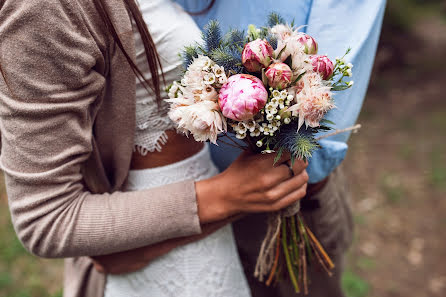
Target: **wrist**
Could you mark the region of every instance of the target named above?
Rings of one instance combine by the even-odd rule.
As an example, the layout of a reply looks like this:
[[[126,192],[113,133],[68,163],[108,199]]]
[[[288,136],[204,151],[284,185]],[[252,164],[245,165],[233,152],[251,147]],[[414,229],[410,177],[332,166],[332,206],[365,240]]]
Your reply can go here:
[[[225,219],[230,215],[225,203],[226,191],[223,181],[220,182],[221,176],[220,174],[208,179],[195,182],[195,186],[197,203],[198,213],[199,219],[201,224],[205,224]]]

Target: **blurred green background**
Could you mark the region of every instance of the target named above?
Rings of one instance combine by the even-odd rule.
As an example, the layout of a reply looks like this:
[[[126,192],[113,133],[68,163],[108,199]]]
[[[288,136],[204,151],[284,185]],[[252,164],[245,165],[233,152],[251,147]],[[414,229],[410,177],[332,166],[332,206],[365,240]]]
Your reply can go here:
[[[358,133],[351,136],[350,149],[345,163],[351,184],[356,225],[355,241],[348,255],[347,268],[343,278],[343,285],[349,297],[427,297],[446,296],[446,151],[446,95],[442,88],[446,86],[446,2],[437,0],[389,0],[375,64],[366,101],[358,122],[364,126]],[[5,191],[1,183],[0,210],[0,296],[17,297],[62,296],[62,261],[39,259],[28,254],[17,239],[10,222]]]

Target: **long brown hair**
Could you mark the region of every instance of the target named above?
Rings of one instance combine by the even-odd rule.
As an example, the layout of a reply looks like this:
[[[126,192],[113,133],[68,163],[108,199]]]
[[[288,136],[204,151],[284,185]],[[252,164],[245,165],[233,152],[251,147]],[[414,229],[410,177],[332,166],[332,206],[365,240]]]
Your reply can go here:
[[[142,72],[131,58],[124,48],[114,25],[104,3],[105,0],[93,0],[95,6],[101,18],[113,39],[123,53],[134,73],[146,89],[150,88],[155,94],[157,102],[160,102],[161,96],[160,78],[164,78],[162,71],[161,62],[154,43],[147,26],[143,19],[141,12],[135,0],[123,0],[125,4],[130,12],[140,34],[144,47],[147,60],[151,74],[151,81],[147,80],[144,76]],[[215,0],[211,0],[210,4],[204,9],[202,11],[190,13],[190,14],[195,15],[206,13],[214,4]]]

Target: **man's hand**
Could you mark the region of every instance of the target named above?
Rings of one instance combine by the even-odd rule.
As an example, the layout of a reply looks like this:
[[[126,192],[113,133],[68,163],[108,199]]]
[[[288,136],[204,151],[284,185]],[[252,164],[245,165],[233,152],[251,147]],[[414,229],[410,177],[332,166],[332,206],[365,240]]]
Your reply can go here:
[[[242,217],[241,214],[218,222],[207,224],[202,227],[202,233],[197,235],[187,237],[175,238],[151,245],[132,250],[125,251],[117,253],[92,257],[95,269],[101,273],[114,274],[123,274],[136,271],[150,264],[151,261],[169,252],[176,247],[200,240],[221,228],[227,224],[232,222]]]

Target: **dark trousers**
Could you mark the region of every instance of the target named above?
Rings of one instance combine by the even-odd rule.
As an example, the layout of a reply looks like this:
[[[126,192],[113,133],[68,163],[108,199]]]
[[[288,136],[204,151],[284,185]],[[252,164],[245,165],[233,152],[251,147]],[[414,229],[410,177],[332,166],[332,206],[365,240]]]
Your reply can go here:
[[[343,173],[341,168],[337,168],[330,176],[329,180],[322,189],[311,197],[307,197],[303,199],[317,199],[320,207],[313,209],[303,210],[304,219],[323,246],[335,264],[331,278],[316,262],[309,268],[309,275],[310,283],[308,297],[344,297],[341,287],[341,278],[345,253],[352,240],[353,226],[351,211],[349,205],[349,194]],[[276,286],[267,287],[264,283],[259,282],[253,275],[260,246],[266,232],[266,226],[267,218],[265,214],[254,214],[234,223],[233,227],[240,256],[252,293],[252,297],[277,297],[304,296],[304,293],[296,294],[292,285],[288,280],[282,281]]]

